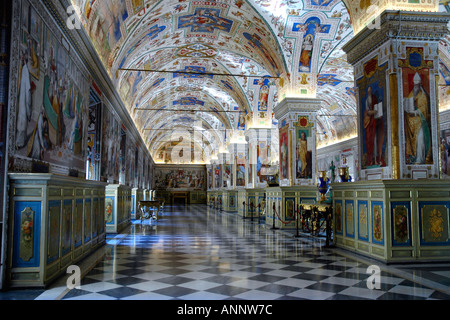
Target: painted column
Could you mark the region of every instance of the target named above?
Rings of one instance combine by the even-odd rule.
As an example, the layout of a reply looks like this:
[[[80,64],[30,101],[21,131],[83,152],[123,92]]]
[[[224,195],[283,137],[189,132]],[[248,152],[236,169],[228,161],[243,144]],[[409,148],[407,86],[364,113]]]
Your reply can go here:
[[[375,19],[376,23],[359,31],[344,47],[348,60],[354,67],[357,106],[359,162],[360,182],[333,184],[333,231],[335,245],[387,262],[448,261],[450,245],[448,232],[449,210],[448,183],[439,179],[440,157],[438,89],[439,71],[439,42],[448,32],[447,25],[450,20],[450,15],[443,13],[384,11]]]
[[[280,170],[279,172],[280,186],[302,186],[307,185],[311,186],[316,184],[316,120],[316,113],[320,108],[321,100],[317,99],[285,98],[275,109],[275,116],[278,122],[280,145]]]
[[[247,130],[246,135],[246,139],[248,139],[248,161],[249,167],[247,187],[250,188],[265,188],[267,185],[267,178],[266,176],[269,170],[270,164],[270,145],[272,138],[271,129],[265,128],[252,128]]]
[[[359,32],[344,48],[347,53],[348,60],[354,67],[358,117],[359,174],[361,180],[386,179],[415,179],[420,178],[439,179],[439,116],[438,101],[439,59],[439,41],[448,32],[447,25],[450,18],[448,14],[413,12],[385,11],[378,18],[378,27],[366,28]]]
[[[279,169],[279,187],[270,188],[267,197],[267,207],[266,224],[281,228],[296,228],[296,217],[295,212],[299,205],[304,204],[313,204],[317,202],[318,197],[316,163],[316,114],[321,105],[321,100],[313,98],[286,98],[280,102],[275,109],[275,116],[278,121],[279,135],[279,156],[280,160]]]

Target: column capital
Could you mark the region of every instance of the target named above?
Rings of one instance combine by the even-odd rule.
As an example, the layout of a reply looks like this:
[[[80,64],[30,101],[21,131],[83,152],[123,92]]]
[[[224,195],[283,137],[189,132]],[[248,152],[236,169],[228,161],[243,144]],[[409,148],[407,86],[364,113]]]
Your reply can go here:
[[[376,19],[376,23],[371,25],[367,26],[353,37],[348,43],[343,46],[343,50],[347,53],[347,59],[349,63],[353,65],[386,42],[390,40],[415,40],[431,42],[436,41],[440,41],[448,32],[447,24],[450,20],[450,13],[399,11],[385,10]]]
[[[321,104],[323,100],[315,98],[308,98],[286,97],[274,108],[275,118],[279,120],[284,116],[289,113],[310,113],[312,114],[317,112],[321,108]]]

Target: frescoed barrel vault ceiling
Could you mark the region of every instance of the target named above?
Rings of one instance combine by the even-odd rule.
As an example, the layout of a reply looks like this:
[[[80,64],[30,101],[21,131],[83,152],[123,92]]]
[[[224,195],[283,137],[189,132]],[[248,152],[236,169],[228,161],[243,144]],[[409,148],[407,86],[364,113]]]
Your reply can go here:
[[[319,146],[333,143],[356,135],[356,105],[352,66],[348,64],[342,47],[365,22],[361,18],[371,1],[340,0],[231,0],[209,1],[175,0],[71,0],[88,35],[156,162],[162,153],[188,135],[192,137],[192,145],[200,157],[197,162],[205,162],[235,139],[242,137],[246,128],[262,126],[276,126],[272,108],[285,97],[316,97],[323,100],[322,107],[318,114],[319,123],[318,134]],[[450,38],[442,41],[442,83],[450,83]],[[440,99],[445,100],[449,93],[443,85]],[[447,3],[441,2],[440,11],[449,10]],[[372,1],[380,3],[384,0]]]

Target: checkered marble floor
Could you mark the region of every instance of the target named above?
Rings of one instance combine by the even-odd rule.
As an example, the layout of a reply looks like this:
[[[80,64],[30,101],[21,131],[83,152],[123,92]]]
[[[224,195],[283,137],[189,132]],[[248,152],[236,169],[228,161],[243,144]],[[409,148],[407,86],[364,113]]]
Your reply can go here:
[[[430,271],[425,265],[421,274],[413,273],[414,267],[396,268],[394,273],[382,269],[380,276],[382,286],[378,289],[369,289],[367,283],[369,276],[367,269],[372,262],[343,254],[338,250],[324,247],[324,239],[306,236],[294,237],[292,233],[279,230],[271,230],[269,226],[241,218],[232,213],[218,212],[204,205],[192,205],[184,207],[168,207],[158,222],[136,221],[123,233],[118,235],[108,235],[103,258],[83,278],[79,289],[66,290],[58,295],[57,299],[68,300],[260,300],[405,300],[450,299],[448,288],[450,284],[450,264],[443,264]],[[415,280],[426,273],[435,276],[427,285]],[[50,299],[51,288],[36,296],[37,300]],[[443,284],[444,290],[433,287],[437,283]]]
[[[322,239],[307,237],[296,238],[286,233],[274,231],[264,225],[239,218],[236,214],[220,213],[205,206],[169,207],[157,223],[147,221],[143,224],[134,221],[127,234],[108,236],[106,254],[102,262],[95,266],[82,280],[80,289],[72,289],[61,299],[104,300],[112,299],[133,300],[274,300],[297,299],[330,300],[381,299],[450,299],[449,295],[387,272],[381,271],[381,289],[369,289],[366,282],[370,274],[366,273],[369,265],[324,248]]]

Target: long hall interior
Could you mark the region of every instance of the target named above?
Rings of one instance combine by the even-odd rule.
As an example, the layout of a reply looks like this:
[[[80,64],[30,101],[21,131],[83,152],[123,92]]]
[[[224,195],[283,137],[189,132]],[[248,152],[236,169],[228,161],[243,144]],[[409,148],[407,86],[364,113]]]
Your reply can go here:
[[[450,2],[443,0],[162,0],[2,0],[0,9],[0,300],[450,300]]]

